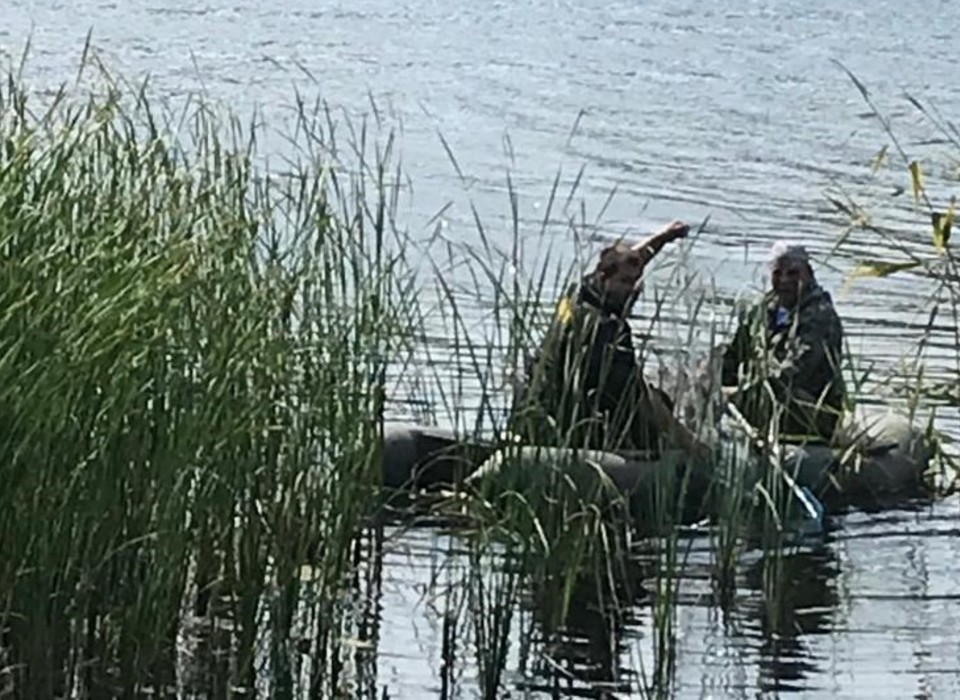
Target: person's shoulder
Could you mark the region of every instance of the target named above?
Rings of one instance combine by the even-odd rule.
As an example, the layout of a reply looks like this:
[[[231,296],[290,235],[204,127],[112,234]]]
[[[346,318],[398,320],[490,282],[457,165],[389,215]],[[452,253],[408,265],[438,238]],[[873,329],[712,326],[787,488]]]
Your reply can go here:
[[[811,303],[807,305],[810,310],[818,314],[828,316],[838,316],[831,294],[826,290],[822,288],[818,288],[812,296]]]
[[[838,332],[842,332],[842,322],[829,292],[821,288],[817,288],[801,309],[801,323],[809,329],[817,328],[817,332],[828,332],[831,328]]]
[[[550,320],[553,326],[562,327],[568,327],[574,324],[578,317],[582,315],[583,308],[582,289],[582,283],[570,283],[566,287],[560,294],[555,302]]]

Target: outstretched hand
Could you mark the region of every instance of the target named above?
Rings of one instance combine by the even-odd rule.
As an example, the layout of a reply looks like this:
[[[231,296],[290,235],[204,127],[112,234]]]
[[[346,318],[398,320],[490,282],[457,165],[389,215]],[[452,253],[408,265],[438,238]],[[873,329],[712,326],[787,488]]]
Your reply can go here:
[[[660,231],[659,235],[663,236],[667,241],[671,241],[684,238],[688,235],[690,228],[687,224],[679,220],[675,220],[671,222]]]
[[[668,243],[680,239],[684,238],[688,235],[690,228],[688,224],[678,220],[674,220],[659,231],[655,233],[643,241],[634,245],[633,249],[644,254],[648,261]]]

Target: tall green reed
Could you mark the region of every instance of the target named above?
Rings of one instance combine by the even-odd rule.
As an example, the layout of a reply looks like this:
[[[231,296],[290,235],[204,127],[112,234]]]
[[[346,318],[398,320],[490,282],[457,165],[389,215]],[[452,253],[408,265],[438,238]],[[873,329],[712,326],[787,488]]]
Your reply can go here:
[[[0,445],[0,628],[3,632],[3,672],[18,697],[111,693],[167,692],[177,676],[175,648],[190,614],[227,633],[228,677],[220,691],[255,691],[268,677],[272,695],[289,698],[299,687],[321,697],[346,685],[341,640],[349,573],[356,568],[357,540],[374,509],[386,366],[405,332],[402,266],[390,243],[390,141],[377,151],[361,136],[358,168],[349,171],[320,109],[296,111],[295,153],[282,172],[264,167],[258,148],[265,129],[256,122],[245,124],[199,99],[177,114],[153,110],[146,93],[99,71],[92,87],[75,85],[44,103],[11,77],[0,96],[0,369],[4,430]]]
[[[934,489],[941,491],[955,488],[960,467],[956,452],[956,409],[960,402],[950,373],[960,372],[960,352],[950,351],[947,356],[935,357],[939,372],[927,363],[932,350],[945,343],[956,349],[960,345],[960,273],[951,241],[956,215],[956,163],[960,155],[960,135],[955,124],[941,114],[936,107],[909,93],[904,97],[929,131],[917,142],[907,142],[868,86],[842,64],[838,64],[857,90],[887,141],[869,164],[870,182],[857,193],[836,182],[826,196],[842,232],[835,248],[854,252],[859,262],[847,277],[847,286],[870,284],[894,276],[921,279],[928,290],[926,316],[919,324],[919,342],[905,354],[893,377],[869,370],[862,377],[872,390],[900,400],[912,418],[926,422],[926,440],[933,446],[934,458],[928,480]]]

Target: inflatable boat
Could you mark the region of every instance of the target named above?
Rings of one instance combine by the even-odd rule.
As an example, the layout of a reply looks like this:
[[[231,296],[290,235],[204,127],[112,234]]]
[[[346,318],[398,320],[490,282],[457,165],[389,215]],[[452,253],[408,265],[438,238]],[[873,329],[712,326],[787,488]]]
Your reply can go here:
[[[624,498],[634,504],[633,510],[672,506],[677,509],[675,523],[700,518],[709,508],[709,496],[718,489],[768,487],[771,470],[777,470],[786,485],[808,509],[866,505],[894,498],[915,496],[922,492],[932,452],[925,435],[901,415],[892,411],[862,408],[846,416],[832,444],[781,445],[773,451],[751,450],[748,444],[727,435],[710,464],[689,464],[678,451],[664,451],[657,455],[635,452],[610,452],[488,442],[459,439],[452,431],[406,424],[385,424],[382,470],[383,486],[393,489],[424,489],[439,485],[532,493],[552,493],[558,483],[586,498]],[[741,465],[735,474],[730,465]]]

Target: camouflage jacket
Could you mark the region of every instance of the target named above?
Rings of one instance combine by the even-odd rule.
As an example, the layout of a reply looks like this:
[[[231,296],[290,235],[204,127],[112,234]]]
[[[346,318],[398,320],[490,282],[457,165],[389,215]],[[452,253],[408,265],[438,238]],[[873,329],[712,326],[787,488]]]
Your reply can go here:
[[[829,293],[814,283],[805,293],[795,308],[790,311],[778,308],[771,293],[747,311],[723,357],[723,385],[741,386],[740,408],[756,427],[765,427],[773,414],[772,394],[783,409],[778,428],[784,440],[807,438],[830,440],[843,408],[845,392],[841,371],[843,329]]]
[[[513,414],[512,429],[530,443],[601,449],[639,449],[657,451],[657,432],[651,420],[646,398],[649,390],[643,379],[641,367],[634,350],[629,323],[623,316],[605,307],[594,279],[588,275],[582,281],[576,296],[569,295],[561,299],[554,319],[544,338],[539,350],[528,362],[525,381]]]

